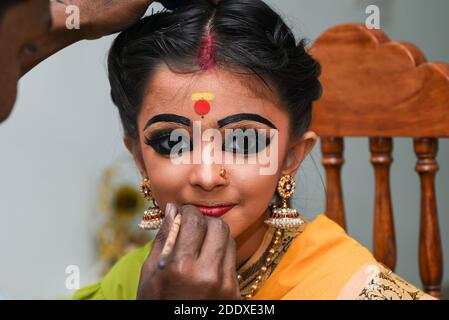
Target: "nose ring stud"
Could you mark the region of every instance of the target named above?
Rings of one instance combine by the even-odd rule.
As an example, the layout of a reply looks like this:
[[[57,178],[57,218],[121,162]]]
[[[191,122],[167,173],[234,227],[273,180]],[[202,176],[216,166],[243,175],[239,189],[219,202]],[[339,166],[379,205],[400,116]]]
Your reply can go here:
[[[220,171],[220,176],[225,179],[226,179],[226,170],[223,168],[221,168]]]

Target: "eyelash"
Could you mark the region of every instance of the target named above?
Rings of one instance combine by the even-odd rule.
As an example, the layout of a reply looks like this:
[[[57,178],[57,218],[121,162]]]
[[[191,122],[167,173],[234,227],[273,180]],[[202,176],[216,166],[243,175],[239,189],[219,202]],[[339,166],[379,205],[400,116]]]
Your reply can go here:
[[[250,141],[248,137],[245,134],[244,138],[242,142],[243,142],[244,143],[243,152],[236,151],[234,147],[232,147],[232,150],[227,149],[226,143],[230,139],[225,139],[225,143],[223,144],[222,151],[232,152],[235,153],[239,154],[243,154],[246,156],[250,154],[254,154],[258,153],[270,145],[272,137],[267,137],[264,133],[262,134],[257,131],[255,131],[255,141]],[[248,150],[248,144],[252,142],[256,145],[252,147],[252,151]],[[233,146],[235,141],[236,142],[241,142],[234,137],[231,141]],[[265,140],[264,148],[259,147],[262,142],[262,139],[266,139]],[[247,129],[242,129],[244,135]],[[254,129],[249,129],[252,130]]]
[[[160,130],[155,132],[149,137],[145,137],[145,144],[149,145],[150,146],[158,153],[162,155],[170,155],[171,149],[164,148],[162,145],[163,142],[177,144],[181,141],[182,137],[179,137],[178,141],[170,141],[170,137],[173,131],[173,129],[163,129],[165,130]],[[190,146],[194,145],[193,144],[190,140]],[[191,151],[193,150],[189,150],[187,151]]]
[[[150,137],[145,137],[145,144],[150,146],[158,153],[162,155],[170,155],[172,146],[170,144],[176,145],[182,141],[183,137],[179,137],[177,141],[170,141],[170,137],[173,129],[165,129],[154,132]],[[267,137],[263,133],[261,138],[260,136],[261,134],[256,130],[252,128],[240,128],[245,134],[247,130],[255,130],[256,146],[256,150],[251,151],[250,153],[248,149],[249,139],[246,135],[243,140],[244,145],[243,152],[237,150],[234,146],[234,142],[240,142],[236,138],[232,139],[232,145],[230,149],[226,144],[230,142],[226,138],[222,146],[222,151],[235,153],[239,154],[243,154],[246,156],[250,154],[258,153],[264,149],[259,149],[259,146],[262,141],[261,139],[265,138],[265,147],[269,146],[271,142],[272,137]],[[192,151],[193,143],[191,139],[189,139],[189,148],[183,147],[179,150],[179,153],[186,151]],[[161,144],[168,143],[168,147]]]

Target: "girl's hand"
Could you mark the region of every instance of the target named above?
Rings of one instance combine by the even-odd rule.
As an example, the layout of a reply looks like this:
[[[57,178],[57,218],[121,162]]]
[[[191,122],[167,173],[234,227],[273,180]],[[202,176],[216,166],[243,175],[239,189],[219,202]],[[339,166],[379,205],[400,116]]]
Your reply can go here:
[[[137,299],[241,299],[236,271],[236,254],[235,241],[231,238],[228,225],[220,219],[203,216],[195,206],[187,205],[180,208],[182,220],[178,236],[174,248],[165,265],[162,269],[158,267],[159,258],[167,236],[174,219],[174,213],[168,213],[162,226],[156,237],[153,248],[141,270],[141,274],[138,289]]]

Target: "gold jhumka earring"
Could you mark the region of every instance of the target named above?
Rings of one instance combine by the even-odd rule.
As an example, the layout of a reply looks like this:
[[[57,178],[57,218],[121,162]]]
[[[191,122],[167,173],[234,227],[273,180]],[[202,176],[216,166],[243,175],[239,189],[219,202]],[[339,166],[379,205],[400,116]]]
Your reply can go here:
[[[145,198],[146,199],[151,202],[150,207],[144,211],[143,220],[139,223],[139,227],[144,230],[158,230],[161,226],[163,221],[164,215],[162,211],[159,207],[155,200],[152,196],[151,186],[148,178],[145,178],[142,182],[140,190]]]
[[[305,224],[305,221],[301,217],[297,210],[288,206],[287,201],[292,195],[295,191],[295,181],[292,175],[283,175],[278,182],[277,191],[279,195],[282,199],[282,203],[280,208],[273,204],[270,206],[272,213],[269,219],[265,220],[265,223],[276,228],[281,229],[295,229],[299,228]]]

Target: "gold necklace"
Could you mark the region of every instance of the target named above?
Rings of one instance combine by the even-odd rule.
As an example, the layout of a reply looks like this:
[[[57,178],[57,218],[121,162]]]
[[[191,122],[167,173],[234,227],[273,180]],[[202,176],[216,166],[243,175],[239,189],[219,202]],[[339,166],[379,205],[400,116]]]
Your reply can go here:
[[[242,299],[251,299],[260,289],[272,273],[296,236],[303,232],[307,221],[302,217],[305,223],[298,228],[286,229],[275,228],[271,227],[269,230],[273,235],[267,249],[263,252],[258,260],[250,266],[245,268],[245,264],[237,270],[237,275]]]
[[[276,229],[273,237],[269,247],[265,254],[258,260],[264,262],[262,267],[258,271],[254,272],[249,272],[249,274],[244,277],[239,272],[237,278],[238,278],[241,294],[243,299],[248,299],[252,298],[266,280],[271,273],[272,268],[277,254],[279,254],[279,249],[282,244],[281,240],[284,232],[280,229]],[[257,265],[258,263],[254,264]]]

